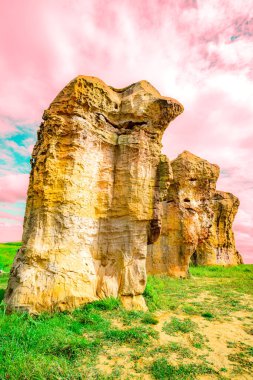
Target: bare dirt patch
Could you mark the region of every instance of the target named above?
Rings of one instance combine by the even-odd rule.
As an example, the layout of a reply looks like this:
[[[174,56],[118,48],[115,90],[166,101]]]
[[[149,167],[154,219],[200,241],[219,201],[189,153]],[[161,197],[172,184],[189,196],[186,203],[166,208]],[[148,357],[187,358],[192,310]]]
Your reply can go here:
[[[139,346],[135,344],[128,347],[124,345],[113,346],[107,346],[102,355],[99,356],[96,367],[100,372],[112,378],[125,380],[130,379],[142,379],[149,380],[154,379],[150,373],[150,369],[154,359],[165,358],[170,364],[176,368],[183,365],[204,365],[212,368],[213,373],[193,376],[194,377],[182,377],[185,379],[195,378],[200,380],[223,379],[238,379],[252,380],[253,361],[252,358],[253,336],[247,331],[253,331],[252,316],[250,312],[242,309],[234,312],[229,315],[229,319],[215,318],[209,319],[199,315],[187,315],[180,310],[172,311],[158,311],[153,314],[158,321],[157,325],[151,326],[158,334],[157,339],[152,339],[147,346]],[[170,334],[165,331],[164,326],[169,323],[173,318],[182,321],[190,320],[193,324],[192,330],[184,332],[178,331]],[[208,297],[210,303],[210,295],[206,292],[198,295],[197,302],[205,302]],[[113,327],[124,329],[127,327],[119,320],[113,320]],[[244,301],[250,302],[252,298],[247,296]],[[219,298],[211,297],[213,302]],[[135,320],[134,325],[139,324]]]

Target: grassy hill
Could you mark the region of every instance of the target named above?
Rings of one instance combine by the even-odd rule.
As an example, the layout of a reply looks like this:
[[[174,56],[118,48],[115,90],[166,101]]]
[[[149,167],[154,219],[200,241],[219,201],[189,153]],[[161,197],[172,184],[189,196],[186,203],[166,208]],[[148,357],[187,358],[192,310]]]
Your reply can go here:
[[[192,278],[188,280],[177,280],[162,276],[149,277],[145,295],[150,312],[125,311],[117,299],[109,299],[92,303],[74,311],[50,315],[30,316],[26,314],[18,314],[6,315],[3,301],[0,310],[0,379],[21,380],[30,379],[43,380],[69,379],[73,380],[84,379],[171,379],[252,379],[253,365],[253,265],[243,265],[236,267],[227,268],[219,267],[191,267]],[[19,243],[0,244],[0,269],[8,272]],[[4,273],[0,278],[0,295],[2,300],[9,275]]]

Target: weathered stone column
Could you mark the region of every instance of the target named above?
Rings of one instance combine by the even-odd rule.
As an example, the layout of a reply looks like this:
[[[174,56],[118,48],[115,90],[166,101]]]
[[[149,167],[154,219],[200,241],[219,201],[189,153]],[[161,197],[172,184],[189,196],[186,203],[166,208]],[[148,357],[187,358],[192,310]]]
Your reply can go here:
[[[242,257],[236,249],[234,235],[232,228],[233,222],[239,206],[239,200],[237,197],[230,193],[220,191],[216,191],[213,197],[212,197],[210,205],[213,211],[212,226],[208,238],[200,244],[199,244],[193,257],[193,263],[196,265],[237,265],[243,263]]]
[[[171,163],[173,179],[169,188],[166,201],[163,202],[162,228],[160,236],[156,242],[148,247],[147,268],[147,272],[151,274],[166,274],[173,277],[187,277],[189,268],[190,259],[201,242],[208,238],[210,228],[212,224],[213,211],[210,206],[210,201],[215,191],[216,182],[219,175],[219,169],[217,165],[211,164],[207,161],[185,151],[174,160]]]
[[[162,135],[169,122],[183,111],[183,107],[174,99],[163,97],[147,81],[142,81],[120,90],[108,86],[98,78],[79,76],[69,83],[59,94],[45,112],[31,160],[32,165],[23,234],[23,245],[15,258],[5,298],[9,310],[18,309],[26,310],[32,313],[47,311],[70,309],[96,299],[111,296],[120,296],[126,307],[144,308],[145,304],[142,296],[146,283],[146,272],[145,265],[148,239],[155,240],[159,234],[159,192],[164,192],[164,182],[159,179],[163,159],[160,154]]]

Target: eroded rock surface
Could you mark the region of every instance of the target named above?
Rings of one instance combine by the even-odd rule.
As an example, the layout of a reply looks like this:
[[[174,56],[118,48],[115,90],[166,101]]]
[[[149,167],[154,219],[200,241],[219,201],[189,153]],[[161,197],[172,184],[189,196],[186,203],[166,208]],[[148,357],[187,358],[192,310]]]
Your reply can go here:
[[[239,206],[239,200],[234,195],[216,190],[216,184],[219,174],[219,167],[188,152],[184,152],[171,163],[173,179],[169,188],[167,197],[162,206],[162,223],[161,234],[157,241],[148,247],[147,266],[147,272],[151,274],[165,274],[175,277],[187,277],[190,259],[194,265],[235,265],[243,263],[242,258],[236,249],[232,225]]]
[[[67,85],[59,94],[45,113],[38,134],[38,139],[32,155],[32,165],[23,234],[23,245],[15,259],[5,297],[9,310],[22,309],[34,313],[45,311],[70,309],[96,299],[111,296],[120,296],[126,307],[144,308],[145,304],[142,296],[146,283],[146,264],[147,242],[152,243],[158,238],[161,226],[160,209],[160,202],[165,196],[171,177],[170,167],[166,158],[160,154],[162,135],[169,122],[183,111],[183,107],[174,99],[163,97],[148,82],[142,81],[120,90],[108,86],[98,78],[79,76]]]
[[[215,188],[219,173],[219,167],[186,151],[171,162],[173,175],[173,179],[168,190],[166,201],[163,202],[163,211],[161,235],[155,243],[148,246],[147,267],[147,272],[151,274],[165,274],[175,277],[188,277],[189,260],[196,250],[198,245],[208,237],[213,217],[213,212],[210,206],[210,202],[215,192]]]
[[[197,265],[235,265],[243,263],[242,258],[238,251],[236,250],[235,243],[234,234],[232,229],[232,225],[239,206],[239,200],[237,197],[230,193],[220,191],[216,191],[211,200],[210,205],[214,213],[213,216],[212,224],[208,238],[199,244],[192,258],[193,263]]]

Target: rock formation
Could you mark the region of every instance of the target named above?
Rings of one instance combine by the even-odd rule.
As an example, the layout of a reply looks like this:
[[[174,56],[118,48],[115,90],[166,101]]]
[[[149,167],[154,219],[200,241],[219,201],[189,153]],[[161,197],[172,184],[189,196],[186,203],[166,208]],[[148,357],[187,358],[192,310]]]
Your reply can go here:
[[[173,277],[187,277],[190,259],[194,265],[236,265],[242,263],[242,257],[236,250],[232,225],[240,202],[234,195],[215,190],[219,172],[219,167],[188,152],[184,152],[171,163],[173,179],[169,188],[166,201],[162,203],[162,223],[161,234],[157,241],[148,247],[147,264],[147,273],[152,274],[166,274]]]
[[[145,81],[138,82],[123,89],[114,89],[95,77],[79,76],[68,84],[58,95],[44,114],[31,160],[32,167],[29,186],[23,236],[23,245],[15,258],[5,298],[9,310],[20,309],[33,313],[48,311],[70,309],[96,299],[111,296],[120,296],[125,307],[146,308],[142,296],[146,283],[146,263],[147,243],[152,244],[159,236],[161,224],[160,213],[160,202],[165,196],[171,177],[170,167],[166,158],[160,154],[162,135],[169,122],[183,111],[183,107],[176,100],[161,96],[158,91]],[[194,219],[190,211],[185,207],[189,220]]]
[[[235,246],[234,234],[232,230],[232,225],[239,206],[239,199],[233,195],[234,194],[218,191],[217,190],[211,200],[210,204],[213,211],[213,219],[208,238],[199,244],[192,258],[193,265],[235,265],[243,263],[242,258]]]
[[[208,237],[209,231],[212,221],[213,213],[210,207],[210,201],[215,191],[215,187],[219,174],[219,169],[217,165],[214,165],[190,153],[185,151],[171,162],[173,177],[168,192],[166,201],[163,202],[163,211],[161,235],[156,242],[148,247],[147,266],[147,272],[151,274],[165,274],[176,277],[187,277],[190,258],[196,250],[198,245]]]

